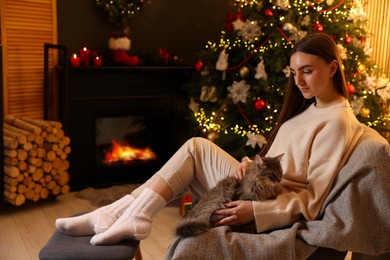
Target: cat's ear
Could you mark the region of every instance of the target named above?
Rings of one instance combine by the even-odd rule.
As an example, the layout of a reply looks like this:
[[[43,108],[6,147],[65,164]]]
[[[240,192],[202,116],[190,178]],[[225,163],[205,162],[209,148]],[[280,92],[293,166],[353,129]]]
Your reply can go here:
[[[283,153],[279,155],[274,158],[277,159],[279,161],[281,161],[282,156],[283,158],[284,153]]]
[[[255,163],[260,166],[264,165],[264,162],[260,155],[256,154],[255,159]]]

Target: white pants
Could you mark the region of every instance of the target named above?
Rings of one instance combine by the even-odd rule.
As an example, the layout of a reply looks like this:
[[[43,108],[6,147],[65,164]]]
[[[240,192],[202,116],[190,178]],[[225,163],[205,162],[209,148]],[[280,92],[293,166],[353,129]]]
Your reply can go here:
[[[164,166],[143,185],[131,193],[136,197],[151,181],[157,175],[163,178],[171,189],[173,193],[173,198],[179,195],[187,188],[195,196],[199,198],[206,192],[217,184],[219,181],[227,176],[231,175],[240,162],[212,142],[204,138],[195,137],[188,140],[167,162]]]

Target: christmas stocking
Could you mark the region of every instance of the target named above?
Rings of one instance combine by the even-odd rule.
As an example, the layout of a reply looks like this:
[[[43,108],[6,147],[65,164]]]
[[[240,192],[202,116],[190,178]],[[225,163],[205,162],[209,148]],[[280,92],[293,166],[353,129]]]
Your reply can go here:
[[[77,217],[61,218],[57,219],[55,223],[57,229],[66,234],[74,236],[82,236],[98,234],[107,230],[119,217],[132,203],[136,199],[131,195],[125,195],[125,196],[109,205],[99,208],[93,211]]]
[[[146,187],[131,205],[113,225],[106,231],[92,237],[91,244],[96,245],[106,245],[115,244],[126,238],[130,238],[140,240],[147,238],[150,233],[152,225],[152,219],[158,211],[166,206],[167,202],[158,194]]]
[[[129,56],[126,50],[122,50],[116,49],[118,50],[113,50],[113,59],[114,63],[121,65],[131,66],[135,66],[139,65],[139,60],[138,56]]]
[[[126,36],[123,36],[119,37],[110,37],[108,44],[109,44],[109,48],[113,50],[113,62],[119,65],[134,66],[140,65],[139,64],[139,60],[138,56],[129,56],[128,54],[128,50],[129,52],[131,46],[131,42],[129,38]]]

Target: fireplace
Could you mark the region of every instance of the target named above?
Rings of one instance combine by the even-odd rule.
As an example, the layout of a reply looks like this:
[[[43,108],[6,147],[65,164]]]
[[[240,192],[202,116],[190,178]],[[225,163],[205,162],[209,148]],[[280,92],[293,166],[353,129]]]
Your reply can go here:
[[[193,70],[188,67],[71,67],[60,71],[60,120],[64,125],[65,132],[71,139],[71,145],[72,151],[69,156],[70,168],[70,185],[73,190],[91,186],[96,187],[124,183],[144,182],[160,168],[189,136],[190,130],[186,121],[187,102],[182,89],[183,84],[188,81]]]

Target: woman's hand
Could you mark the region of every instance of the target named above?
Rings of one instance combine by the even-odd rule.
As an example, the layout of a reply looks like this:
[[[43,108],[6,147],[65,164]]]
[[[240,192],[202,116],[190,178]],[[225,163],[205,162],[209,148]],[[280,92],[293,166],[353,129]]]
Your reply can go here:
[[[233,173],[234,178],[238,181],[241,181],[244,177],[245,176],[247,167],[248,167],[248,162],[251,160],[247,157],[244,157],[241,162],[237,167]]]
[[[237,201],[233,201],[225,204],[225,209],[218,210],[213,213],[216,214],[223,215],[227,215],[228,216],[224,218],[215,223],[216,226],[229,225],[242,225],[247,223],[254,219],[254,213],[252,203],[252,201],[246,201],[241,200]]]

